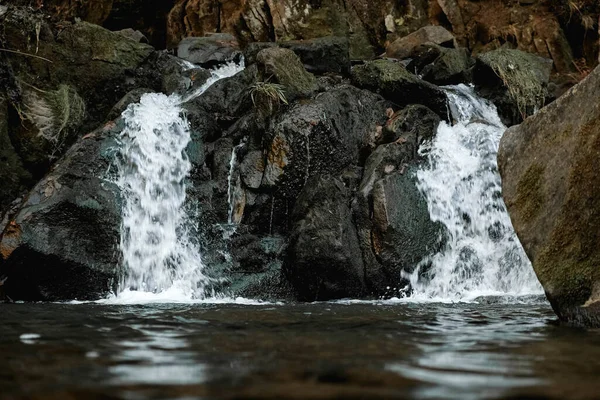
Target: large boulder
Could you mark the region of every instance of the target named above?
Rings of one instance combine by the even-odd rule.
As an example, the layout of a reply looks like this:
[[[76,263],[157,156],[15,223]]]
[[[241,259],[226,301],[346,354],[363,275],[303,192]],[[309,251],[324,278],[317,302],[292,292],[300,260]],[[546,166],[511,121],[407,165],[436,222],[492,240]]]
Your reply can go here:
[[[597,68],[583,81],[557,100],[524,121],[521,125],[510,128],[502,138],[498,158],[500,170],[503,180],[503,195],[514,227],[553,308],[561,320],[577,325],[600,327],[600,208],[600,186],[598,149],[600,145],[600,104],[598,96],[598,88],[600,84],[600,69]]]
[[[361,65],[355,66],[352,70],[352,83],[361,88],[380,93],[384,97],[401,107],[410,104],[421,104],[426,106],[443,118],[447,117],[447,99],[444,91],[432,84],[423,80],[411,73],[401,63],[391,60],[382,59],[368,62]]]
[[[326,176],[315,176],[309,180],[297,200],[292,217],[292,229],[285,268],[286,274],[297,292],[299,300],[308,301],[326,300],[344,297],[360,297],[365,292],[364,275],[364,268],[355,227],[352,220],[352,214],[349,204],[350,193],[341,180]]]
[[[54,167],[50,173],[34,187],[0,237],[0,274],[8,278],[4,285],[5,292],[12,300],[49,301],[80,299],[96,299],[113,289],[120,257],[118,250],[120,227],[119,189],[107,179],[107,172],[114,161],[114,150],[117,146],[116,136],[120,130],[119,124],[111,123],[78,141]]]

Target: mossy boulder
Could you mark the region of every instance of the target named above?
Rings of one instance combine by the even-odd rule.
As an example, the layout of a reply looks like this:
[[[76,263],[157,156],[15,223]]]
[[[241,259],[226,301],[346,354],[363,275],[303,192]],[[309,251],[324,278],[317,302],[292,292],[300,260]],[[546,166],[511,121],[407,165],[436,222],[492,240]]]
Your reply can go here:
[[[433,43],[427,43],[414,49],[411,55],[412,61],[407,65],[407,69],[416,73],[423,79],[437,85],[450,85],[462,83],[470,83],[472,76],[472,70],[474,65],[474,61],[466,48],[446,48]]]
[[[337,37],[331,36],[313,39],[279,42],[280,46],[294,51],[300,58],[306,69],[311,72],[317,73],[326,73],[328,72],[340,74],[348,74],[350,71],[350,61],[349,42],[346,37]]]
[[[583,81],[557,100],[524,121],[521,125],[510,128],[502,137],[498,159],[502,177],[504,199],[516,232],[528,256],[554,310],[561,320],[571,324],[587,326],[600,327],[600,222],[600,159],[598,152],[600,145],[600,101],[597,94],[600,83],[600,69],[597,68]]]
[[[548,85],[553,64],[552,60],[518,50],[503,48],[480,54],[476,57],[477,61],[473,78],[478,91],[482,96],[492,100],[497,107],[505,125],[514,125],[533,113],[544,105],[548,92]]]
[[[299,57],[291,50],[283,48],[274,47],[261,50],[256,57],[258,68],[263,81],[268,81],[270,80],[283,86],[287,100],[292,100],[298,98],[309,98],[318,88],[317,80],[312,74],[306,71]]]
[[[393,60],[381,59],[355,66],[352,70],[352,81],[355,86],[380,93],[384,97],[401,107],[410,104],[421,104],[426,106],[443,118],[447,118],[447,99],[445,93],[438,87],[421,79],[407,70],[404,65]]]

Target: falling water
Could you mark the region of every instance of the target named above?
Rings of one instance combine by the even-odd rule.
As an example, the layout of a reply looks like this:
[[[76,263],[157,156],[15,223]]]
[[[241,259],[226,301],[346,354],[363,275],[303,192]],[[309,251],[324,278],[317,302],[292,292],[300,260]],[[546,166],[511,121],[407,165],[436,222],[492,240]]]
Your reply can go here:
[[[477,97],[469,86],[461,85],[447,88],[451,114],[455,121],[453,126],[441,122],[434,140],[420,149],[429,161],[417,172],[418,186],[426,198],[432,220],[441,222],[447,229],[446,245],[444,249],[427,260],[413,273],[407,276],[411,282],[414,298],[455,300],[473,298],[481,295],[504,294],[520,295],[542,293],[542,289],[535,276],[532,268],[514,232],[501,195],[501,182],[497,167],[496,158],[500,139],[506,128],[502,123],[494,106],[490,103]]]
[[[228,177],[228,212],[228,224],[232,225],[240,221],[235,221],[235,210],[238,199],[236,199],[236,190],[238,183],[239,179],[239,175],[235,175],[237,164],[237,151],[246,144],[243,142],[233,147],[231,156],[230,161],[230,165]]]
[[[156,93],[143,95],[139,103],[130,105],[122,115],[126,127],[121,134],[121,146],[120,151],[123,161],[119,167],[117,182],[123,193],[122,227],[120,248],[122,252],[124,272],[119,288],[120,296],[132,297],[131,292],[173,295],[184,298],[202,297],[208,279],[202,272],[203,266],[199,247],[188,232],[188,219],[185,208],[186,200],[187,178],[192,167],[185,150],[191,140],[189,125],[181,107],[182,103],[200,95],[216,81],[233,75],[242,69],[243,65],[230,64],[212,72],[211,78],[198,90],[184,99],[176,95],[168,96]]]

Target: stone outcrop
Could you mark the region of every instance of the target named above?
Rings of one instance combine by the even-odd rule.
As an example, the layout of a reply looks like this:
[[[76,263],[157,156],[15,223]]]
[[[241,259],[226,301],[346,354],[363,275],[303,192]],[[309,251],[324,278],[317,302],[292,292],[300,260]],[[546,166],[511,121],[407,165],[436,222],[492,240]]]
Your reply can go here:
[[[596,69],[593,73],[563,96],[517,126],[510,128],[502,138],[498,159],[503,181],[504,198],[515,229],[553,308],[561,320],[572,324],[599,327],[600,323],[600,236],[600,181],[598,174],[600,163],[597,150],[600,145],[600,108],[597,92],[600,82],[600,69]]]

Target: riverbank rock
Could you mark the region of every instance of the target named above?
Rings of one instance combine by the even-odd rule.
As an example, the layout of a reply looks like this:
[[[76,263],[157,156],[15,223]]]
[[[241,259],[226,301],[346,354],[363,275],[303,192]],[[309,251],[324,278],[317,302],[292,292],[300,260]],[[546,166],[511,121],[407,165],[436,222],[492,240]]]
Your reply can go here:
[[[504,123],[509,126],[518,123],[544,105],[548,94],[548,85],[553,64],[551,60],[517,50],[505,49],[499,49],[478,55],[473,77],[478,93],[495,104]]]
[[[113,288],[120,256],[118,250],[120,227],[119,189],[105,178],[115,157],[116,136],[122,127],[115,123],[111,123],[78,141],[54,167],[50,173],[34,187],[0,237],[0,274],[9,277],[4,284],[5,294],[14,300],[41,301],[78,300],[95,300],[107,294]]]
[[[562,321],[576,325],[600,327],[600,209],[600,180],[598,176],[600,161],[597,151],[600,145],[600,107],[597,90],[600,84],[600,70],[598,68],[583,81],[557,100],[524,121],[521,125],[510,128],[503,136],[498,157],[500,170],[503,180],[503,195],[514,227],[554,310]]]

